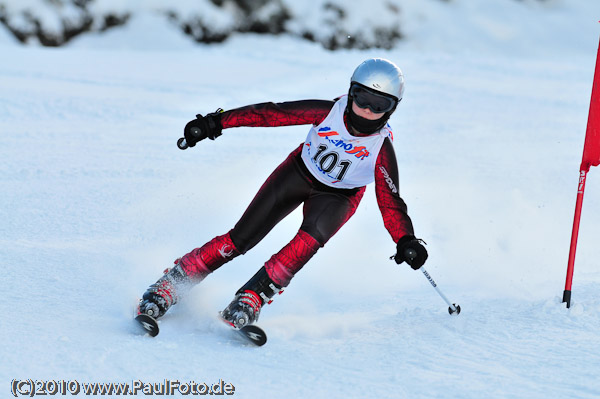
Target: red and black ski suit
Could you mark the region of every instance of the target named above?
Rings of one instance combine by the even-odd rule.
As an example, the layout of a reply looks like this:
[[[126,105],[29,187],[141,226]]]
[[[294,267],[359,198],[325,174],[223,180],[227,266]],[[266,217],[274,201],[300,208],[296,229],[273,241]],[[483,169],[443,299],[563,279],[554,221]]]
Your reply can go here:
[[[345,223],[354,213],[364,194],[365,187],[350,189],[334,188],[319,182],[310,172],[300,157],[302,143],[272,173],[262,186],[234,228],[224,235],[216,237],[201,247],[193,250],[181,259],[181,264],[189,277],[201,279],[235,257],[248,251],[267,235],[275,225],[303,203],[303,222],[296,236],[282,249],[266,262],[265,267],[271,279],[282,287],[287,286],[292,278],[308,261]],[[254,127],[271,127],[308,124],[319,125],[329,113],[335,102],[324,100],[305,100],[292,102],[256,104],[227,111],[221,115],[222,129],[245,126]],[[406,205],[399,195],[398,172],[395,154],[391,140],[386,138],[377,157],[375,171],[375,187],[377,201],[386,227],[395,243],[404,235],[414,235],[412,223],[407,213]]]

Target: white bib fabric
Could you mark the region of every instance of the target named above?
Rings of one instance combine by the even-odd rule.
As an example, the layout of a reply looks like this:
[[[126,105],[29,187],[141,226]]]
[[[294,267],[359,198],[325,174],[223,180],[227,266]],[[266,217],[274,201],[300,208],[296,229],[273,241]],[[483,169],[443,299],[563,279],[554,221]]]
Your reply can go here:
[[[365,137],[356,137],[351,135],[346,128],[344,122],[344,113],[347,103],[347,96],[343,96],[334,105],[330,112],[321,124],[312,127],[304,144],[301,156],[306,166],[316,179],[328,186],[347,189],[365,186],[374,181],[374,171],[378,154],[386,137],[392,138],[391,130],[388,124],[377,132]]]

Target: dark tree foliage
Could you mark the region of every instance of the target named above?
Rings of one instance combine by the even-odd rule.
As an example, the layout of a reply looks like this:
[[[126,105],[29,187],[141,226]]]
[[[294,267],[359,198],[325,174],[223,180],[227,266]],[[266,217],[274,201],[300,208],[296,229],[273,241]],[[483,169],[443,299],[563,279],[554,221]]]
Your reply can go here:
[[[197,12],[180,15],[175,8],[169,11],[169,2],[165,0],[165,8],[162,12],[166,22],[175,25],[185,34],[195,41],[203,43],[215,43],[224,42],[232,33],[286,34],[317,42],[331,50],[343,48],[391,48],[403,37],[399,24],[377,25],[366,23],[358,27],[348,27],[348,12],[345,8],[345,2],[340,0],[335,1],[315,2],[316,14],[322,18],[327,30],[321,29],[317,32],[306,29],[293,31],[288,28],[294,17],[286,5],[285,0],[209,0],[214,6],[233,17],[234,24],[225,28],[215,26],[203,10],[200,1]],[[34,10],[12,9],[13,2],[8,0],[0,0],[0,21],[20,42],[26,43],[35,38],[42,46],[61,46],[77,36],[90,33],[99,33],[127,24],[132,16],[129,12],[117,11],[99,13],[90,11],[92,6],[102,0],[39,0],[41,8],[55,10],[60,29],[45,27],[43,18]],[[397,0],[378,0],[386,3],[386,13],[399,20],[400,10]],[[69,6],[68,17],[64,14]]]

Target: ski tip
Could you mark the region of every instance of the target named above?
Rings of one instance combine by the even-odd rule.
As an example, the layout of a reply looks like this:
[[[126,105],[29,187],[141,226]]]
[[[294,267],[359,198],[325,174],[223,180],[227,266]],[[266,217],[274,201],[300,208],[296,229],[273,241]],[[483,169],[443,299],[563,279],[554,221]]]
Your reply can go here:
[[[259,327],[255,325],[248,325],[241,328],[237,328],[232,322],[223,317],[223,312],[219,312],[218,314],[221,321],[233,329],[233,331],[246,341],[248,341],[256,346],[263,346],[267,341],[267,336],[264,330]]]
[[[140,314],[135,317],[136,321],[141,328],[152,337],[157,336],[159,332],[159,328],[158,323],[154,318],[148,315],[144,314]]]
[[[255,325],[249,325],[241,328],[239,331],[242,334],[251,342],[257,346],[263,346],[267,341],[267,337],[265,332],[259,327]]]

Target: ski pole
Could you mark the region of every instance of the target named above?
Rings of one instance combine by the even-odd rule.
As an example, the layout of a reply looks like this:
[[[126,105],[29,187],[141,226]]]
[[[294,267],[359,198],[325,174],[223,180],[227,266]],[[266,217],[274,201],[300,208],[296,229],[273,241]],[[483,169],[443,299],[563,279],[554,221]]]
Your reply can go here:
[[[432,278],[428,272],[422,267],[420,269],[424,275],[431,284],[435,289],[440,296],[449,306],[448,310],[450,314],[460,314],[461,309],[459,305],[451,303],[447,298],[441,291],[434,280]]]
[[[451,303],[447,298],[441,291],[429,273],[425,269],[425,268],[421,266],[420,269],[424,275],[440,296],[449,306],[448,311],[450,315],[456,314],[456,315],[460,314],[461,309],[459,305]],[[415,258],[417,254],[414,249],[407,249],[404,254],[406,258],[411,260]]]
[[[189,147],[184,137],[180,137],[177,142],[177,146],[180,150],[184,150],[188,148]]]
[[[196,136],[201,140],[206,138],[207,136],[204,132],[204,135],[202,131],[199,127],[193,125],[190,129],[192,135]],[[177,147],[182,150],[185,150],[190,147],[187,143],[185,138],[183,137],[182,137],[178,139],[177,143]],[[201,115],[197,115],[197,118],[201,118],[203,116]],[[219,112],[224,112],[222,111],[224,110],[220,109],[216,111]]]

